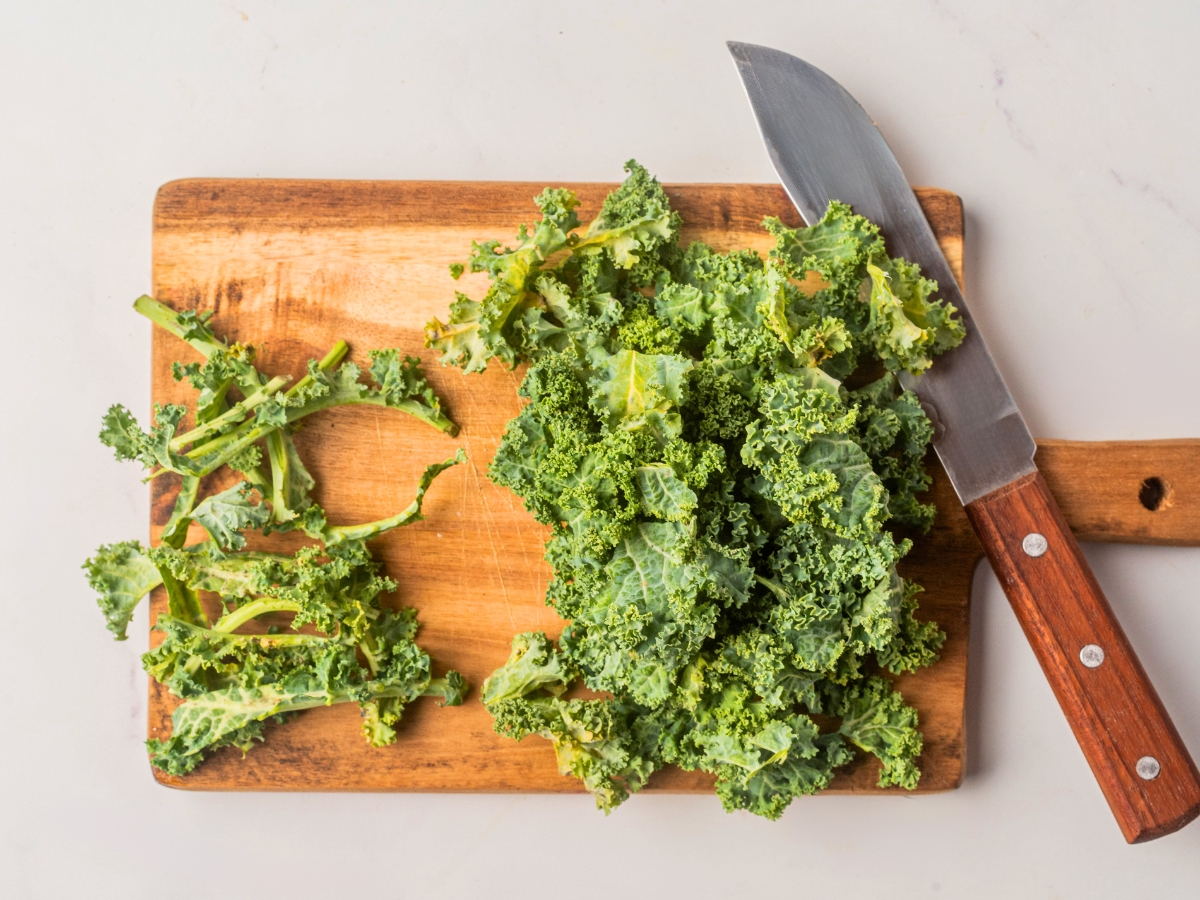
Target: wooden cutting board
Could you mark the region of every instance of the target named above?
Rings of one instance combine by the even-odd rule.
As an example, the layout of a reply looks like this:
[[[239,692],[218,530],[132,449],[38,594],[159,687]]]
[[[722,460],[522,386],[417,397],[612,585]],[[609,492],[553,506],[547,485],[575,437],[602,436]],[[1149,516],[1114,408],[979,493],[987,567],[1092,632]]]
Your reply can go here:
[[[514,495],[489,483],[485,472],[506,424],[518,410],[518,374],[494,365],[481,376],[443,368],[423,345],[422,325],[432,316],[444,316],[456,288],[478,298],[487,287],[484,274],[450,280],[447,264],[465,260],[473,239],[511,240],[519,224],[537,218],[532,200],[543,184],[467,182],[356,182],[196,179],[170,183],[159,190],[154,209],[153,294],[175,308],[212,309],[217,335],[258,345],[263,370],[299,376],[308,358],[321,356],[337,339],[347,339],[360,365],[371,348],[394,347],[423,358],[431,382],[462,431],[454,440],[401,413],[373,408],[340,409],[312,416],[295,441],[318,482],[316,496],[335,524],[355,523],[389,516],[409,503],[422,468],[465,446],[470,461],[441,475],[425,501],[426,520],[372,542],[372,549],[398,584],[397,601],[417,608],[422,626],[418,641],[434,656],[436,671],[456,668],[475,686],[506,659],[513,634],[538,629],[557,636],[563,624],[542,601],[550,571],[541,558],[546,529],[534,522]],[[549,742],[531,737],[519,743],[495,735],[476,691],[458,708],[439,709],[428,697],[410,707],[395,745],[373,750],[360,735],[357,708],[348,704],[308,711],[286,726],[268,728],[266,742],[246,756],[227,748],[184,779],[154,774],[170,786],[208,790],[581,791],[578,781],[558,774]],[[1040,442],[1038,462],[1080,539],[1181,544],[1200,543],[1200,441],[1104,444]],[[925,586],[919,616],[937,620],[948,635],[940,663],[896,681],[918,712],[925,739],[920,792],[951,790],[962,782],[965,764],[964,710],[970,585],[981,551],[936,459],[929,455],[939,519],[901,566],[902,573]],[[684,222],[684,239],[701,239],[722,250],[751,247],[765,253],[772,241],[759,224],[766,214],[801,224],[785,193],[776,185],[692,185],[666,187]],[[938,189],[917,189],[918,197],[956,274],[962,281],[963,216],[958,196]],[[158,403],[190,401],[192,392],[171,378],[171,361],[198,359],[182,342],[156,329],[153,336],[153,400]],[[833,792],[878,793],[875,759],[861,758],[836,776]],[[646,790],[711,792],[711,776],[671,769],[655,774]],[[151,681],[148,734],[159,738],[169,732],[174,698]],[[178,480],[170,475],[152,481],[152,537],[169,518]],[[614,184],[575,184],[585,222]],[[251,546],[292,550],[301,543],[295,536],[273,536]],[[1146,478],[1160,478],[1158,508],[1153,512],[1155,486],[1142,488]],[[161,590],[151,600],[152,617],[166,608]]]

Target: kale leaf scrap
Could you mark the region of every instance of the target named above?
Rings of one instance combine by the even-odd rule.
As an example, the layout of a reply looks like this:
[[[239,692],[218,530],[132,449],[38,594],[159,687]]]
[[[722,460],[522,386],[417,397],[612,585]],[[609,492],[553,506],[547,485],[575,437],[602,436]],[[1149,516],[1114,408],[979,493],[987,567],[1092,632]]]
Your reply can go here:
[[[510,658],[482,687],[497,732],[517,739],[537,734],[553,743],[561,772],[579,777],[605,812],[618,805],[666,763],[713,773],[723,805],[777,819],[794,797],[819,791],[860,749],[880,759],[879,784],[915,788],[922,742],[915,715],[882,672],[903,673],[933,662],[945,636],[935,624],[915,619],[917,587],[895,571],[912,543],[895,538],[889,524],[928,530],[935,509],[917,498],[931,484],[922,463],[933,429],[913,394],[901,388],[897,372],[919,373],[965,336],[961,321],[914,265],[888,256],[877,227],[836,201],[812,227],[796,229],[765,220],[777,244],[766,260],[750,250],[720,254],[702,243],[679,244],[680,221],[656,179],[631,160],[628,178],[582,231],[571,191],[547,189],[535,199],[543,218],[509,249],[494,241],[474,244],[466,269],[489,274],[492,286],[480,301],[458,294],[446,322],[430,321],[426,343],[466,372],[482,371],[493,358],[508,366],[529,362],[519,393],[529,402],[510,423],[488,472],[493,481],[516,492],[537,520],[553,528],[545,553],[554,573],[546,599],[568,623],[556,645],[541,634],[516,635]],[[567,692],[581,684],[608,697],[573,700]]]
[[[362,711],[364,736],[374,747],[391,744],[404,707],[419,696],[437,696],[444,705],[461,705],[468,685],[457,671],[433,678],[431,658],[416,644],[417,618],[412,608],[390,609],[379,602],[397,583],[383,575],[364,543],[386,531],[421,520],[424,495],[440,472],[466,459],[462,449],[451,459],[426,467],[411,505],[392,517],[359,525],[332,525],[309,494],[315,485],[290,436],[304,416],[341,405],[367,403],[404,411],[448,434],[458,433],[420,371],[418,360],[389,349],[370,352],[370,375],[377,387],[360,383],[360,369],[343,359],[348,349],[340,340],[322,360],[310,360],[306,376],[289,389],[284,377],[268,378],[255,367],[252,347],[219,341],[202,314],[174,311],[149,297],[141,297],[134,308],[202,353],[206,362],[174,366],[176,380],[186,378],[198,392],[192,429],[179,431],[188,408],[177,405],[156,408],[154,426],[145,432],[128,410],[114,405],[105,416],[100,438],[122,460],[137,460],[155,477],[169,470],[182,476],[181,488],[159,545],[148,549],[135,540],[101,547],[83,566],[110,629],[120,641],[141,598],[159,585],[165,587],[169,608],[154,624],[165,640],[142,657],[145,670],[183,701],[174,711],[171,736],[146,742],[153,766],[171,775],[186,775],[217,748],[233,745],[245,752],[264,737],[265,722],[282,723],[303,708],[357,701]],[[298,530],[318,542],[289,555],[246,549],[245,533]],[[200,478],[224,466],[243,474],[240,484],[200,499]],[[265,634],[241,631],[259,617],[271,613],[291,614],[290,628],[269,627]],[[223,613],[210,622],[199,599],[203,591],[219,595]],[[184,547],[192,522],[204,528],[208,540]]]

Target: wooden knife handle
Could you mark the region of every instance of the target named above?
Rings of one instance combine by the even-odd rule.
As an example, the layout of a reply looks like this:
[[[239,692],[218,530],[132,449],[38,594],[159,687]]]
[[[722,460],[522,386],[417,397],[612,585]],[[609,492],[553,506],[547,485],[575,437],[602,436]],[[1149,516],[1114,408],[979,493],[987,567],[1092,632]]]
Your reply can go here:
[[[965,508],[1008,598],[1128,843],[1150,840],[1178,830],[1200,814],[1200,775],[1111,609],[1040,473],[1034,473],[968,504]]]

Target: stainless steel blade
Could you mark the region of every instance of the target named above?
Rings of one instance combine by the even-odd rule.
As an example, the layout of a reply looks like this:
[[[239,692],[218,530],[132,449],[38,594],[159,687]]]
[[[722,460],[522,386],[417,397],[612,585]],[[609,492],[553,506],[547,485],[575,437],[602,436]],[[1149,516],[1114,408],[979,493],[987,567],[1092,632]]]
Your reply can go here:
[[[881,133],[854,98],[829,76],[795,56],[765,47],[729,41],[729,45],[770,156],[786,191],[807,223],[812,224],[822,216],[830,199],[841,200],[880,226],[890,253],[918,263],[926,276],[939,282],[939,296],[958,308],[966,326],[966,338],[960,346],[939,358],[925,375],[902,380],[917,393],[935,425],[934,447],[964,505],[1034,470],[1035,443],[966,306],[960,290],[915,197]]]

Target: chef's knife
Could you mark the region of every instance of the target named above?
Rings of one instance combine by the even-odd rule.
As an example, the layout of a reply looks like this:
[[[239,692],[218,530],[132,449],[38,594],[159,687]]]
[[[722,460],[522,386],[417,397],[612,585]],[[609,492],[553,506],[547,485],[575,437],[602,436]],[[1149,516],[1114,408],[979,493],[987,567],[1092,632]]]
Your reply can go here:
[[[1145,841],[1176,831],[1200,814],[1200,774],[1122,630],[1034,462],[1035,444],[964,302],[958,286],[915,197],[879,130],[849,93],[821,71],[794,56],[762,46],[728,42],[773,164],[789,196],[807,223],[817,222],[830,200],[840,200],[880,226],[890,253],[918,263],[925,275],[939,282],[941,298],[958,307],[966,328],[966,339],[919,378],[904,377],[905,385],[916,392],[935,425],[935,447],[1127,841]]]

